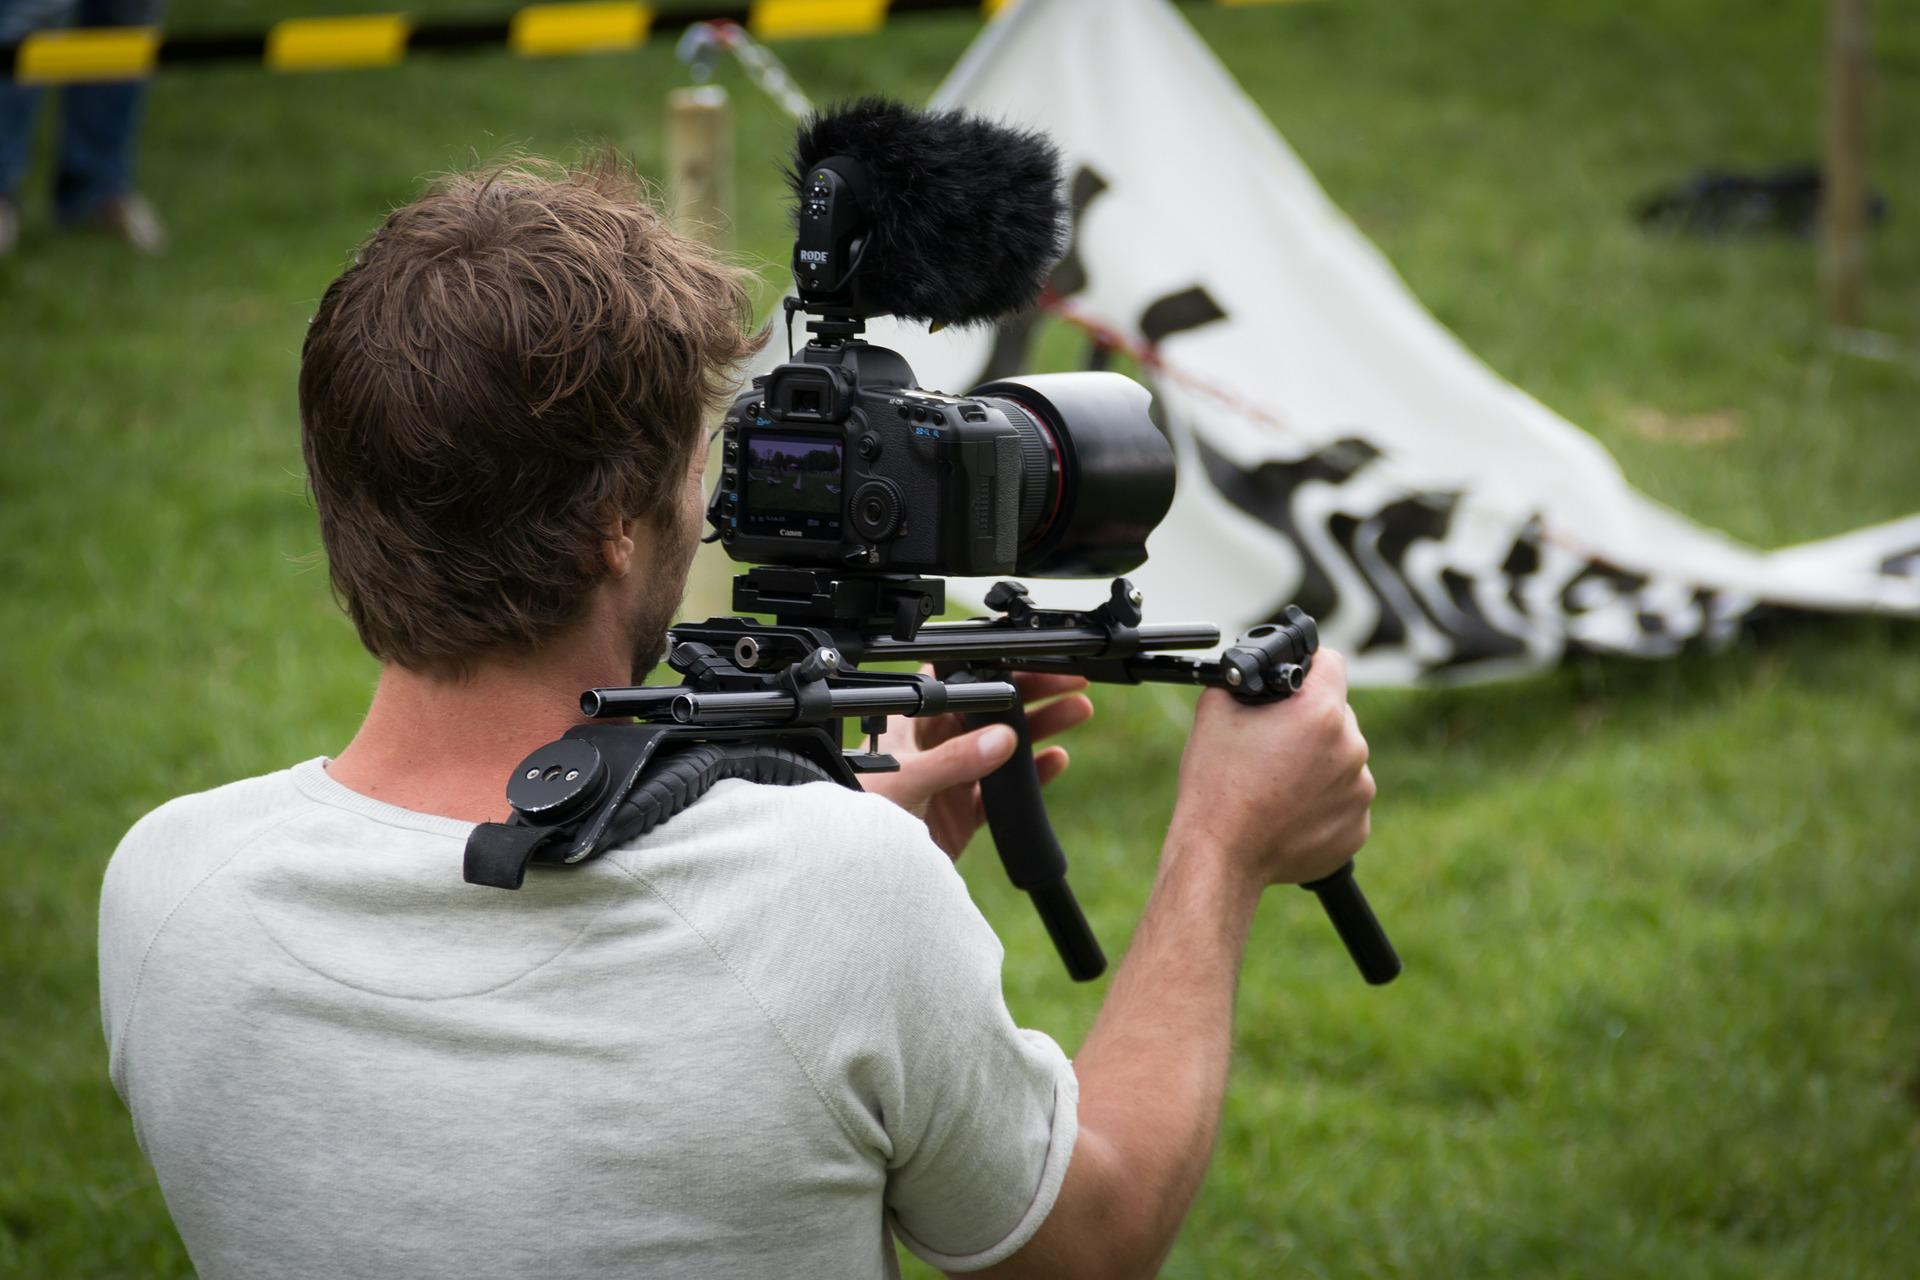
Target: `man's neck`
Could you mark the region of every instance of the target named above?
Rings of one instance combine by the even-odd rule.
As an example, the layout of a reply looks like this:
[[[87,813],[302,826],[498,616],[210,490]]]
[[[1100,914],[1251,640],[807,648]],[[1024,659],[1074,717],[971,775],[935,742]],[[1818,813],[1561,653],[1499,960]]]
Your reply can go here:
[[[527,754],[585,720],[578,710],[578,694],[590,687],[629,683],[631,664],[615,644],[585,642],[543,653],[538,659],[489,661],[462,679],[427,676],[390,664],[384,667],[369,711],[354,739],[326,768],[332,778],[355,792],[402,808],[474,822],[505,820],[509,812],[503,793],[509,773]]]

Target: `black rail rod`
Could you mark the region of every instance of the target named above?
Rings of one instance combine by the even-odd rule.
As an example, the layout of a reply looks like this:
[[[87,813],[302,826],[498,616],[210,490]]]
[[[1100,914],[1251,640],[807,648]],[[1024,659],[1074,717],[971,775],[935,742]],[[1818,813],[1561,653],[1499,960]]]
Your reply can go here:
[[[1119,653],[1112,652],[1116,638],[1102,628],[1087,626],[1025,628],[963,622],[923,626],[915,639],[904,641],[888,637],[865,637],[859,653],[863,661],[963,661],[988,658],[1003,666],[1029,658],[1118,657],[1149,649],[1211,648],[1220,642],[1219,629],[1202,624],[1144,626],[1132,631],[1133,640]]]
[[[731,691],[699,691],[683,685],[591,689],[581,696],[582,713],[595,718],[634,717],[664,719],[670,716],[681,723],[715,723],[783,722],[792,719],[798,709],[794,694],[782,689]],[[827,684],[831,718],[877,715],[918,715],[929,709],[918,681],[902,680],[896,683]],[[987,711],[1007,708],[1018,697],[1015,688],[1004,681],[946,685],[944,701],[937,704],[937,711]]]
[[[705,692],[682,689],[670,705],[671,715],[682,724],[735,723],[789,719],[797,713],[799,704],[792,694],[783,690],[728,692]],[[918,683],[828,685],[829,717],[838,718],[871,715],[918,715],[930,709]],[[932,709],[948,711],[983,711],[1007,709],[1018,697],[1016,689],[1004,681],[945,685],[945,698]]]
[[[634,717],[668,714],[675,698],[686,691],[683,685],[594,688],[581,694],[582,713],[593,718]]]
[[[1114,659],[1040,658],[1016,659],[1003,664],[1009,670],[1037,673],[1079,675],[1095,682],[1130,684],[1161,683],[1211,687],[1227,687],[1223,667],[1217,659],[1194,659],[1145,655]]]

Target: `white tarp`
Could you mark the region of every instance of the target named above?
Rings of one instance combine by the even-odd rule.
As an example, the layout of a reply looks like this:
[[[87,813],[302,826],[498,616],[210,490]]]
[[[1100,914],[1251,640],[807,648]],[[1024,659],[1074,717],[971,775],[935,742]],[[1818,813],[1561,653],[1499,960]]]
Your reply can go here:
[[[1651,657],[1724,636],[1757,604],[1920,616],[1920,516],[1809,546],[1766,554],[1694,523],[1633,490],[1597,441],[1497,376],[1426,312],[1378,252],[1343,215],[1193,31],[1166,0],[1024,0],[982,33],[934,100],[1044,130],[1061,146],[1076,213],[1074,247],[1055,274],[1053,293],[1076,314],[1151,349],[1165,366],[1153,389],[1181,462],[1177,499],[1135,577],[1153,621],[1213,620],[1231,635],[1298,601],[1352,659],[1356,681],[1486,678],[1544,667],[1573,647]],[[936,334],[882,320],[868,338],[904,352],[924,386],[957,392],[1024,366],[1027,319],[997,328]],[[1081,584],[1030,582],[1037,600],[1090,604],[1105,594]]]

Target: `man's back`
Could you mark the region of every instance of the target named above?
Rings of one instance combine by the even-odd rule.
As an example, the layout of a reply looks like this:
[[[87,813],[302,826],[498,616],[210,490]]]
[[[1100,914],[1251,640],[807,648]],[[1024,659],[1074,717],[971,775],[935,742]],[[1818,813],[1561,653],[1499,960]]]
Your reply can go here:
[[[1007,725],[968,729],[957,714],[916,719],[868,797],[825,784],[783,789],[727,783],[635,847],[577,869],[540,869],[517,895],[464,885],[459,875],[468,824],[499,813],[501,780],[531,751],[577,724],[580,689],[638,683],[665,648],[705,510],[701,427],[758,337],[745,274],[673,231],[618,164],[559,173],[523,166],[450,178],[386,218],[323,295],[301,348],[301,442],[332,585],[381,672],[364,720],[339,757],[168,804],[136,825],[115,856],[103,891],[100,969],[113,1073],[193,1259],[205,1276],[880,1275],[892,1269],[888,1227],[935,1265],[1022,1280],[1148,1274],[1164,1260],[1206,1169],[1227,1080],[1235,983],[1262,888],[1328,877],[1365,842],[1374,785],[1338,655],[1322,649],[1299,695],[1262,708],[1203,692],[1148,909],[1072,1066],[1050,1040],[1015,1029],[999,992],[1000,947],[929,834],[956,855],[983,820],[981,781],[1013,761],[1045,782],[1068,764],[1058,747],[1019,757]],[[1036,741],[1090,717],[1077,676],[1015,675]]]
[[[175,802],[142,820],[117,852],[102,895],[101,986],[114,1075],[194,1261],[204,1275],[890,1274],[888,1225],[938,1266],[981,1266],[1008,1255],[1034,1232],[1056,1196],[1075,1138],[1075,1075],[1050,1039],[1014,1028],[999,994],[1000,947],[922,825],[890,803],[824,784],[782,789],[727,783],[636,846],[575,869],[537,868],[517,895],[463,884],[459,859],[470,824],[394,808],[345,789],[316,762]]]

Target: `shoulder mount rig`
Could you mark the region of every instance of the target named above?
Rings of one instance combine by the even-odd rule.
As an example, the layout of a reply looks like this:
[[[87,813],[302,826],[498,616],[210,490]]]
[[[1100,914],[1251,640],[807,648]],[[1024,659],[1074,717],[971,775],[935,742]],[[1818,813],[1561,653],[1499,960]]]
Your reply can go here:
[[[509,780],[506,795],[514,813],[507,822],[479,824],[469,836],[464,855],[464,878],[468,883],[518,890],[531,862],[570,865],[588,861],[616,845],[635,840],[692,805],[719,781],[734,777],[778,786],[830,780],[856,789],[859,785],[837,742],[818,726],[724,728],[627,722],[582,724],[525,757]]]

